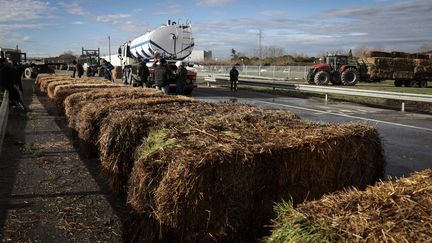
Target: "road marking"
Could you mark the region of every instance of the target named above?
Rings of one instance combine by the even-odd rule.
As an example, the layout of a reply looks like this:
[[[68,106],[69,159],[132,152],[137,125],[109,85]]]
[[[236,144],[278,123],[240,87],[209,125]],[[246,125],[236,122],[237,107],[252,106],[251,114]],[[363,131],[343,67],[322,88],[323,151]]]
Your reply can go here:
[[[270,104],[275,105],[292,108],[302,110],[309,111],[321,114],[327,114],[344,117],[348,118],[352,118],[362,120],[379,123],[390,125],[397,126],[414,129],[427,131],[432,132],[432,129],[428,128],[421,127],[409,125],[402,124],[393,122],[389,122],[380,120],[361,117],[350,115],[332,112],[327,111],[323,111],[309,108],[295,106],[289,105],[273,102],[264,101],[256,99],[243,99],[246,100],[250,100],[254,102],[260,102],[266,104]]]

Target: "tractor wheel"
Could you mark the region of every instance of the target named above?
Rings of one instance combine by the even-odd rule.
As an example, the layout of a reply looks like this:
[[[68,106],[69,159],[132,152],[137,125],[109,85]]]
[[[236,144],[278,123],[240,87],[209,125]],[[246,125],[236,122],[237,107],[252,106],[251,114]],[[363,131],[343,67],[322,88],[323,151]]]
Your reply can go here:
[[[29,67],[25,69],[24,72],[24,76],[27,80],[28,79],[32,78],[32,68]]]
[[[419,81],[419,87],[422,88],[426,88],[427,86],[427,81],[425,80],[421,80],[423,81]]]
[[[341,75],[341,80],[344,85],[349,85],[353,86],[354,85],[358,82],[359,78],[359,74],[357,70],[353,68],[347,68]]]
[[[401,87],[403,83],[403,81],[399,80],[395,80],[394,82],[394,86],[397,87]]]
[[[314,78],[315,83],[318,85],[327,85],[329,83],[330,79],[330,74],[328,72],[324,71],[320,71],[318,72],[317,72]]]

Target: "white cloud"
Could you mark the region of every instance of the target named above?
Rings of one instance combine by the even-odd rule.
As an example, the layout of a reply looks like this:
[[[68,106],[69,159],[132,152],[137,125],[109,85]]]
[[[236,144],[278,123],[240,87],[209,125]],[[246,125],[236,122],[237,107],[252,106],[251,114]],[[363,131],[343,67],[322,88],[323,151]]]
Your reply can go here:
[[[0,0],[0,22],[9,21],[23,22],[24,21],[39,19],[52,18],[51,14],[55,8],[48,2],[41,1],[37,0]]]
[[[68,2],[61,2],[60,5],[63,6],[66,11],[73,15],[84,16],[90,14],[83,8],[82,8],[78,2],[66,3]]]
[[[179,5],[172,3],[171,2],[168,6],[164,6],[164,7],[158,10],[153,14],[157,15],[171,15],[178,14],[184,12],[184,11]]]
[[[110,14],[112,15],[97,16],[96,19],[98,22],[102,22],[107,23],[107,22],[116,23],[121,19],[123,19],[131,17],[131,15],[129,14]]]
[[[76,21],[71,24],[75,25],[84,25],[85,23],[81,21]]]
[[[285,16],[289,15],[289,12],[284,10],[274,9],[270,9],[268,10],[264,10],[258,13],[259,15],[266,16],[274,17],[275,16]]]
[[[223,6],[233,1],[234,0],[196,0],[196,4],[200,6]]]

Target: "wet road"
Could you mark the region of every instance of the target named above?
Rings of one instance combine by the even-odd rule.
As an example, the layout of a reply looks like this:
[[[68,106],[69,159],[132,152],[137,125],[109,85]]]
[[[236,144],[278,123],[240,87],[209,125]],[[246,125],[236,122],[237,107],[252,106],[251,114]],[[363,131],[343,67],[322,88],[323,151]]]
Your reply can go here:
[[[395,177],[408,176],[411,172],[423,170],[427,168],[432,168],[432,115],[404,112],[368,107],[352,103],[344,102],[330,102],[325,105],[324,100],[287,97],[241,90],[234,93],[226,89],[206,87],[200,87],[194,91],[193,96],[198,99],[209,101],[218,101],[235,100],[238,102],[251,104],[266,108],[279,109],[285,109],[293,112],[300,116],[302,119],[323,122],[339,123],[364,121],[377,126],[379,132],[382,140],[387,161],[386,174],[388,176]]]

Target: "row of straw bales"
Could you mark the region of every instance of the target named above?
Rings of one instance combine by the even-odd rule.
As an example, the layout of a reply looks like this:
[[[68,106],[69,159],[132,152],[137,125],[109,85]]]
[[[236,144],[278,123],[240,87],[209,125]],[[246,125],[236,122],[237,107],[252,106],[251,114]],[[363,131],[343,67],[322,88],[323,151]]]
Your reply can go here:
[[[373,52],[367,52],[364,60],[368,65],[368,73],[372,79],[393,79],[395,80],[428,79],[432,78],[432,58],[429,58],[429,56],[422,54],[410,54],[399,52],[388,53],[384,52],[379,52],[375,51]]]
[[[40,75],[35,82],[42,92],[51,92],[50,97],[65,114],[70,128],[74,130],[82,143],[96,148],[101,162],[101,171],[113,189],[124,194],[133,211],[134,217],[132,222],[128,222],[127,233],[131,241],[196,242],[222,241],[239,242],[254,241],[268,232],[264,226],[274,217],[273,206],[274,202],[291,199],[296,203],[319,198],[325,194],[353,186],[363,189],[383,177],[385,164],[380,139],[375,127],[363,123],[341,124],[322,124],[303,121],[291,112],[260,109],[246,104],[224,103],[208,103],[181,96],[167,96],[154,89],[128,87],[102,83],[95,84],[95,79],[84,79],[80,82],[56,75]]]
[[[402,178],[396,181],[381,182],[362,191],[352,189],[342,192],[325,196],[319,200],[304,203],[294,208],[289,204],[279,206],[279,217],[275,221],[272,235],[268,238],[268,242],[432,242],[432,170],[428,169],[414,174],[407,178]],[[318,238],[319,240],[311,241]]]

